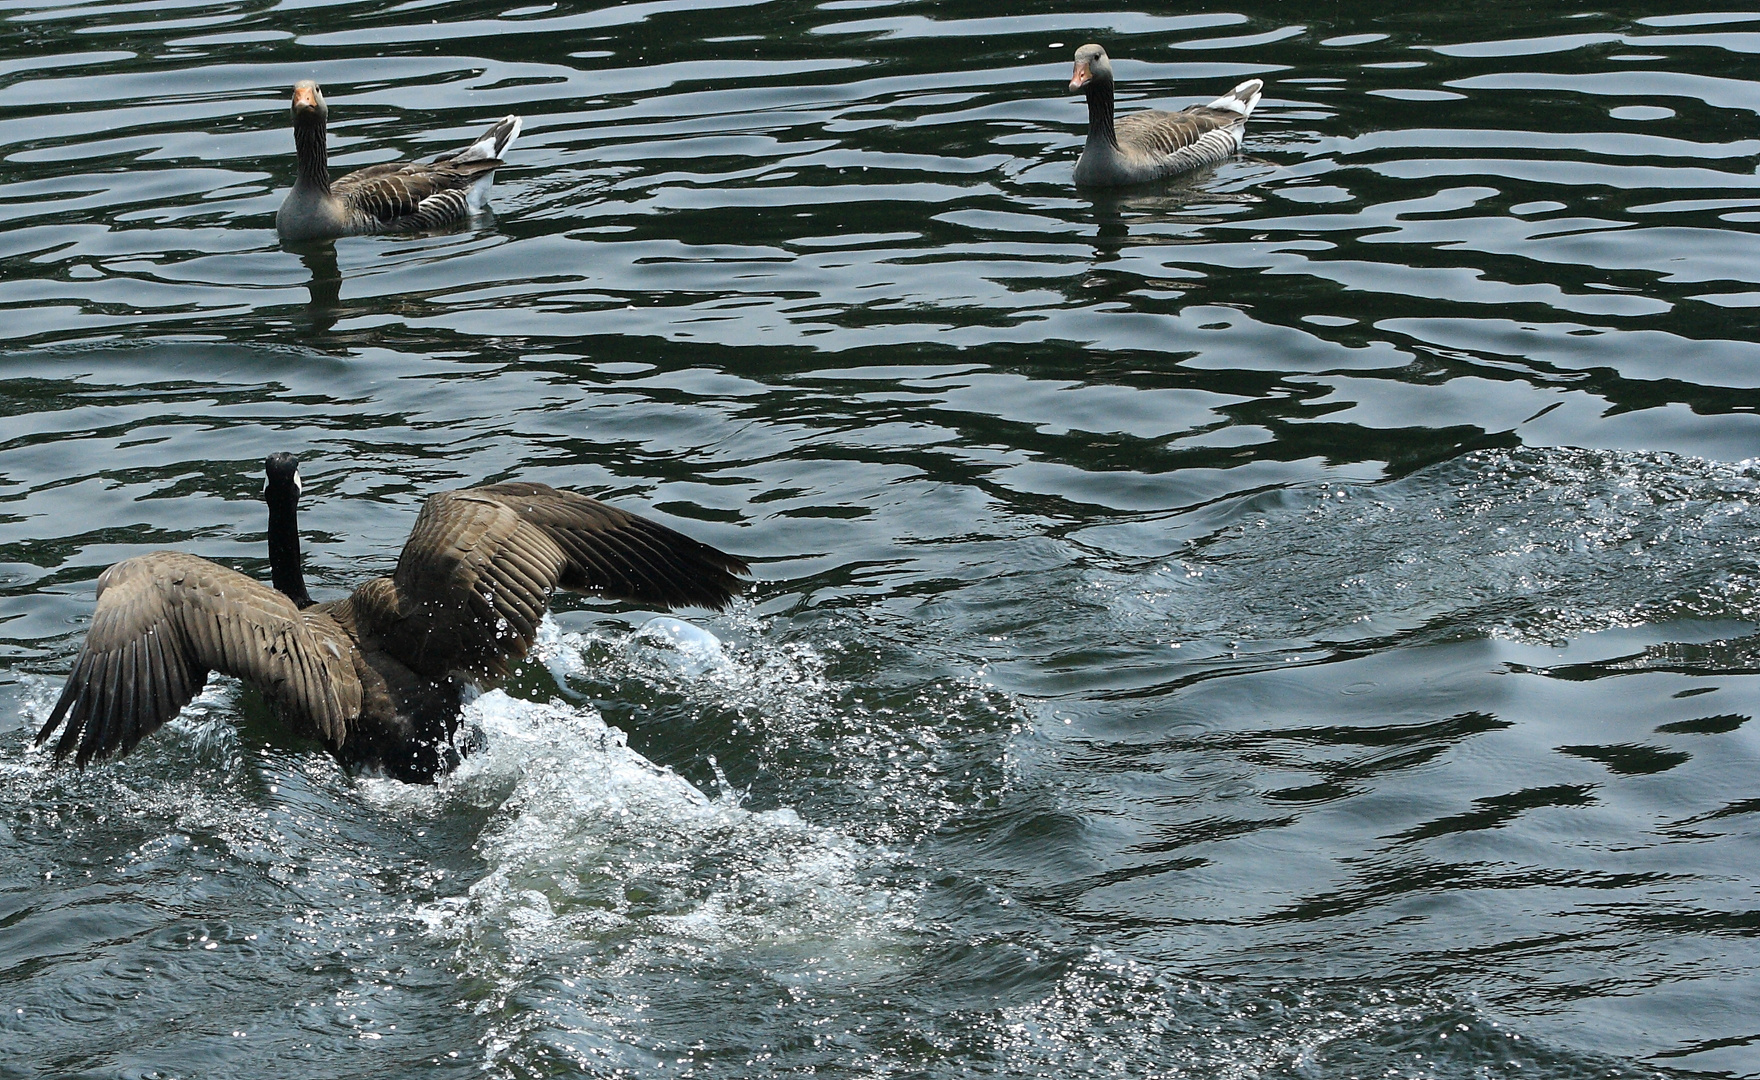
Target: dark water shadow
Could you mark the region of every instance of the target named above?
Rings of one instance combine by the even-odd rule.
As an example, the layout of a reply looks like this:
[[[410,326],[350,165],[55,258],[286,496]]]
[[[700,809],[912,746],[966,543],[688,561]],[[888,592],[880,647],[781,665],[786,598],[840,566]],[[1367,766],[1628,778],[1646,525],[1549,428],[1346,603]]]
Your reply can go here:
[[[339,269],[334,240],[322,240],[303,242],[283,242],[283,248],[299,257],[311,275],[308,285],[307,327],[313,334],[327,333],[339,319],[341,312],[340,295],[342,279]]]
[[[1242,192],[1218,190],[1217,166],[1210,166],[1147,184],[1120,188],[1077,188],[1077,194],[1088,201],[1098,228],[1094,242],[1098,262],[1114,260],[1129,240],[1131,225],[1176,225],[1186,228],[1217,224],[1232,216],[1226,207],[1260,201],[1257,196]],[[1180,241],[1166,236],[1152,238],[1139,234],[1139,243],[1176,243]],[[1206,213],[1199,209],[1206,204],[1222,204],[1214,213]]]

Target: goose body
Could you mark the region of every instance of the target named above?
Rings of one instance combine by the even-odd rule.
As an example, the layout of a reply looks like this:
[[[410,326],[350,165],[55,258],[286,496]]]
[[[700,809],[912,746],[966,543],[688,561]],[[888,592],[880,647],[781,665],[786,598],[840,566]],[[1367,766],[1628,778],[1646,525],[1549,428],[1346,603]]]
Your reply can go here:
[[[62,727],[54,752],[58,761],[73,753],[78,765],[127,752],[183,709],[215,670],[257,686],[294,730],[320,739],[349,767],[382,772],[407,781],[431,781],[457,764],[453,743],[465,684],[498,680],[528,651],[554,589],[590,591],[667,608],[688,605],[722,608],[737,594],[745,562],[653,522],[575,492],[533,483],[507,483],[440,493],[427,499],[392,574],[367,581],[346,598],[316,605],[305,592],[297,531],[298,459],[278,453],[267,461],[272,586],[192,554],[164,550],[120,561],[100,575],[93,622],[60,697],[37,737],[39,746]]]
[[[327,107],[318,85],[304,80],[293,87],[292,110],[298,167],[295,183],[277,213],[277,232],[285,240],[311,240],[367,233],[423,231],[451,227],[486,205],[495,170],[504,163],[500,158],[522,129],[519,116],[504,116],[467,147],[442,155],[431,162],[401,162],[372,165],[332,180],[327,165]]]
[[[1146,110],[1114,119],[1114,77],[1107,54],[1100,45],[1089,44],[1077,49],[1070,90],[1085,93],[1089,110],[1089,134],[1073,175],[1076,186],[1115,187],[1149,182],[1224,160],[1239,150],[1246,121],[1260,99],[1263,83],[1257,79],[1248,80],[1209,104],[1176,111]]]

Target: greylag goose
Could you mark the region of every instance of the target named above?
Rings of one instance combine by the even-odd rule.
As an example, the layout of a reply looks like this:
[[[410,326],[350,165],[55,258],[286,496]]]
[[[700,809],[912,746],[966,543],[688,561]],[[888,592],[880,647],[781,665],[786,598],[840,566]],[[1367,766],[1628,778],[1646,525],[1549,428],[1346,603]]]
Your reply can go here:
[[[499,680],[529,648],[554,589],[582,590],[666,608],[683,605],[725,608],[750,570],[742,560],[641,517],[580,494],[535,483],[505,483],[440,493],[426,500],[392,574],[367,581],[343,599],[314,604],[304,584],[296,514],[301,485],[296,456],[278,452],[266,460],[269,552],[273,587],[192,554],[165,550],[120,561],[99,576],[93,621],[61,695],[36,739],[40,746],[66,721],[53,753],[58,762],[74,751],[78,765],[128,751],[174,716],[201,690],[211,670],[257,686],[294,731],[319,737],[345,765],[416,782],[431,781],[457,764],[454,736],[465,682]]]
[[[284,240],[311,240],[366,233],[407,232],[445,228],[458,224],[486,204],[495,170],[505,163],[500,158],[521,130],[521,118],[510,115],[496,122],[472,144],[427,162],[401,162],[372,165],[332,180],[327,165],[327,106],[318,84],[308,80],[294,85],[292,111],[298,166],[296,181],[276,215],[277,231]]]
[[[1259,79],[1248,80],[1209,104],[1175,112],[1148,110],[1114,119],[1114,78],[1108,55],[1099,44],[1085,44],[1076,51],[1070,90],[1084,92],[1089,108],[1089,134],[1073,176],[1077,186],[1106,187],[1145,183],[1226,159],[1240,148],[1245,123],[1259,101],[1263,84]]]

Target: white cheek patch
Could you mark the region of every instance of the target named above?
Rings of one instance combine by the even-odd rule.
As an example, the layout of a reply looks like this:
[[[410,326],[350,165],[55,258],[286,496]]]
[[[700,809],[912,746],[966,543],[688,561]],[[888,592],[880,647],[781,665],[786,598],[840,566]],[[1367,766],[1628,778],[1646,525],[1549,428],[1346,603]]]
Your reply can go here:
[[[296,491],[296,495],[303,494],[303,483],[300,475],[297,469],[293,475],[293,481]]]

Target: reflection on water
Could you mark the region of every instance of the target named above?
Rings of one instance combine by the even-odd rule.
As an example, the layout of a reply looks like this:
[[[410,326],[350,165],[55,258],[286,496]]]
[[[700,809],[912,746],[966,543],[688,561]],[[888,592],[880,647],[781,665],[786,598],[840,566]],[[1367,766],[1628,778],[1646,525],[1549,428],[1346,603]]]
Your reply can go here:
[[[333,328],[341,313],[342,278],[333,241],[315,241],[302,244],[285,245],[296,253],[311,275],[309,284],[310,300],[308,306],[309,329],[312,333],[321,335]]]
[[[1754,915],[1757,330],[1754,15],[1638,8],[1234,10],[1171,14],[832,2],[602,7],[35,5],[25,1],[0,22],[0,682],[0,1038],[23,1075],[327,1076],[389,1051],[396,1075],[760,1075],[1523,1076],[1760,1075]],[[279,726],[260,697],[223,680],[123,763],[59,772],[27,746],[77,648],[104,565],[171,546],[264,575],[260,462],[274,449],[302,453],[309,584],[322,599],[388,567],[424,492],[523,477],[610,495],[755,561],[761,583],[748,605],[688,624],[575,597],[562,604],[534,663],[471,707],[482,750],[437,790],[353,776]],[[280,246],[271,220],[293,170],[285,88],[308,76],[326,85],[336,168],[446,151],[510,111],[527,119],[485,218],[456,233]],[[1065,86],[1074,47],[1107,44],[1125,109],[1186,106],[1250,76],[1268,83],[1239,158],[1157,187],[1093,195],[1069,186],[1087,115]]]

